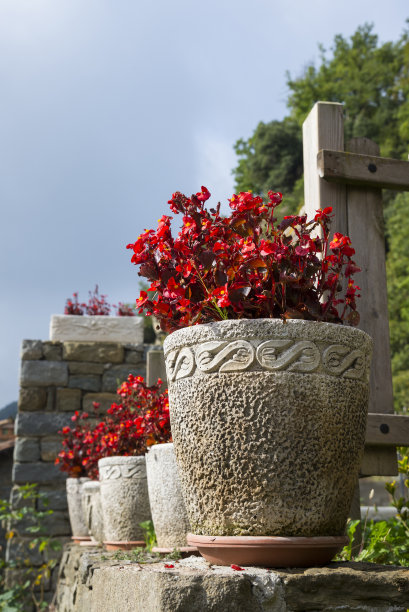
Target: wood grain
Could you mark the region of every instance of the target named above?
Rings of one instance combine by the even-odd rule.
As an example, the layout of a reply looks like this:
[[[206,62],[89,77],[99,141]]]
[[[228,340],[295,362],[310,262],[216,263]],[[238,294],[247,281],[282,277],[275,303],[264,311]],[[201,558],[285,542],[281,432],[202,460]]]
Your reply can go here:
[[[314,106],[303,124],[304,185],[304,205],[303,210],[310,218],[314,216],[317,209],[332,205],[334,212],[333,231],[346,233],[347,227],[346,200],[346,188],[343,184],[331,183],[320,177],[317,165],[317,156],[320,149],[344,150],[343,105],[338,103],[317,102]]]
[[[383,414],[369,413],[368,416],[366,434],[366,444],[372,445],[379,444],[385,446],[409,446],[409,416],[394,414]]]
[[[371,368],[369,412],[392,414],[394,410],[389,335],[389,328],[385,258],[385,245],[382,194],[380,189],[356,187],[348,185],[346,193],[348,224],[348,234],[356,251],[355,260],[362,271],[355,276],[355,280],[361,289],[361,297],[358,301],[358,310],[361,317],[359,328],[366,332],[373,338],[374,344]],[[367,472],[372,470],[372,475],[379,475],[380,463],[384,463],[383,471],[397,473],[396,451],[394,447],[379,449],[379,456],[374,460],[374,450],[366,451],[365,463]],[[353,153],[362,153],[374,156],[380,152],[377,144],[367,138],[356,138],[347,143],[347,149]]]
[[[326,149],[319,151],[317,158],[318,172],[320,177],[328,181],[334,181],[338,183],[348,183],[348,185],[363,186],[367,186],[404,191],[409,191],[409,161],[405,161],[379,157],[374,155],[356,154],[340,151]]]

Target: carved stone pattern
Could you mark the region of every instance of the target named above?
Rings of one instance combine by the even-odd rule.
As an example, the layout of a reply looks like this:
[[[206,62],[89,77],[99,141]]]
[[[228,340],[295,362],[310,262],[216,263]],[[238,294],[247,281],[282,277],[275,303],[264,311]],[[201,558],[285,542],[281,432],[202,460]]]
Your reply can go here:
[[[311,372],[316,370],[320,363],[321,358],[319,349],[312,341],[298,341],[294,343],[290,340],[269,340],[259,345],[257,349],[257,360],[265,369],[276,371],[286,369],[290,371],[305,372]]]
[[[146,473],[138,466],[116,465],[110,466],[104,466],[100,468],[100,480],[115,480],[121,478],[146,478]]]
[[[256,361],[260,368],[271,371],[314,372],[322,366],[325,374],[353,379],[360,379],[364,377],[366,366],[364,354],[360,349],[351,350],[347,346],[340,344],[329,345],[321,352],[320,348],[313,342],[309,340],[274,339],[265,341],[257,346],[251,342],[246,340],[224,341],[212,341],[203,343],[196,348],[196,356],[192,348],[184,347],[180,351],[174,350],[169,353],[166,360],[166,365],[169,381],[175,381],[192,375],[196,368],[203,373],[246,371]]]
[[[199,370],[206,373],[216,372],[214,371],[227,372],[245,370],[253,363],[255,355],[255,350],[250,342],[242,340],[238,340],[230,343],[217,341],[207,342],[199,346],[196,353],[196,364]]]
[[[172,381],[187,377],[191,375],[195,368],[195,361],[193,351],[188,348],[183,348],[179,351],[172,351],[168,356],[166,361],[167,375],[169,380]]]

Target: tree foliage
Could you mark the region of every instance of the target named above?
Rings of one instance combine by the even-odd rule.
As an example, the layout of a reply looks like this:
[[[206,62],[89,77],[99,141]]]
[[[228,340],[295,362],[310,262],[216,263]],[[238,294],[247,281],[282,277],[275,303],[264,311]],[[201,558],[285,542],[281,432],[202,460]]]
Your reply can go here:
[[[239,162],[233,171],[237,190],[251,190],[265,197],[269,189],[282,191],[287,214],[296,212],[303,200],[302,153],[301,126],[312,107],[319,100],[344,103],[345,117],[345,142],[354,137],[367,137],[378,143],[382,155],[407,160],[409,135],[409,30],[405,28],[399,40],[380,44],[372,25],[364,24],[349,38],[336,35],[329,51],[320,46],[319,65],[309,64],[299,76],[294,78],[287,74],[288,97],[287,102],[289,113],[283,120],[260,123],[248,140],[240,139],[235,146]],[[391,330],[392,363],[394,379],[395,407],[400,410],[409,405],[409,259],[405,243],[409,234],[408,196],[386,192],[384,196],[388,239],[388,259],[387,263]]]
[[[407,245],[409,234],[409,194],[398,194],[389,206],[386,215],[386,223],[389,248],[387,260],[388,296],[390,323],[392,362],[392,369],[394,377],[395,408],[400,411],[409,406],[409,252]]]

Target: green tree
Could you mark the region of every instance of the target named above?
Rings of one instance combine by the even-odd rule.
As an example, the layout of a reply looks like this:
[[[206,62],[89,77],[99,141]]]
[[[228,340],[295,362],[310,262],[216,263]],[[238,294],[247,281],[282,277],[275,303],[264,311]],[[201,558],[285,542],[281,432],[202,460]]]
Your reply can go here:
[[[316,101],[321,100],[339,102],[345,104],[345,140],[355,137],[369,137],[380,145],[382,156],[407,157],[406,143],[402,142],[400,130],[402,107],[407,107],[404,91],[408,65],[408,37],[406,31],[396,43],[388,42],[379,46],[377,35],[373,33],[373,26],[367,24],[358,28],[349,41],[341,35],[336,35],[330,56],[321,46],[320,66],[309,65],[301,77],[293,79],[287,74],[287,83],[290,93],[287,103],[291,116],[300,126]]]
[[[309,64],[298,78],[293,78],[287,74],[289,116],[283,120],[259,124],[248,140],[240,139],[235,146],[239,162],[233,171],[237,190],[252,190],[264,196],[269,189],[283,191],[286,214],[296,212],[303,200],[301,125],[314,104],[319,100],[343,103],[345,112],[345,140],[355,137],[367,137],[377,142],[383,155],[407,160],[409,135],[409,29],[405,29],[397,42],[380,43],[371,25],[364,24],[349,39],[339,35],[335,36],[333,45],[329,51],[320,46],[319,65]],[[409,234],[409,196],[385,192],[384,196],[388,245],[387,263],[393,376],[396,410],[409,406],[409,257],[406,245]]]
[[[336,36],[330,53],[320,46],[320,63],[318,67],[313,64],[308,65],[300,77],[294,78],[287,74],[289,93],[287,104],[290,115],[283,120],[260,123],[248,140],[239,139],[234,147],[238,156],[238,165],[233,171],[238,191],[250,189],[264,195],[269,189],[282,190],[286,198],[294,198],[295,186],[300,192],[300,178],[302,174],[302,154],[301,125],[316,101],[323,100],[343,103],[345,110],[345,141],[353,137],[367,137],[376,141],[381,149],[381,155],[407,159],[407,141],[409,137],[409,49],[408,34],[406,30],[396,43],[389,42],[379,45],[377,35],[373,33],[373,26],[367,24],[358,28],[349,40],[340,35]]]
[[[388,208],[386,215],[386,223],[389,248],[387,260],[388,297],[390,324],[392,363],[392,367],[394,382],[395,410],[400,411],[409,409],[409,251],[407,247],[409,235],[409,194],[404,193],[397,196]]]

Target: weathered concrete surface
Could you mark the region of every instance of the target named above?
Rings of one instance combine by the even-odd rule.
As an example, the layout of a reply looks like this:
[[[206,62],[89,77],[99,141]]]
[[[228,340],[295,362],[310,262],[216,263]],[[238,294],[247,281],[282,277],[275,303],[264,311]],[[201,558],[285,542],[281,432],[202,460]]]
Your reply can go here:
[[[79,341],[137,343],[143,343],[143,317],[130,317],[100,316],[102,315],[92,316],[52,315],[50,323],[50,339],[56,341]]]
[[[349,327],[294,319],[284,323],[278,319],[243,319],[223,321],[180,329],[167,336],[164,345],[169,392],[169,401],[174,447],[184,499],[193,534],[216,536],[340,536],[344,533],[364,449],[369,389],[369,369],[372,341],[363,331]]]
[[[71,544],[66,547],[61,565],[55,604],[55,612],[121,612],[128,611],[161,612],[316,612],[406,612],[409,604],[409,570],[405,568],[358,563],[338,563],[321,568],[299,569],[274,571],[260,568],[246,568],[242,571],[236,571],[229,567],[209,566],[203,559],[192,557],[178,561],[168,561],[174,568],[165,568],[165,562],[141,563],[120,559],[112,553],[103,553],[96,548],[87,550]]]

